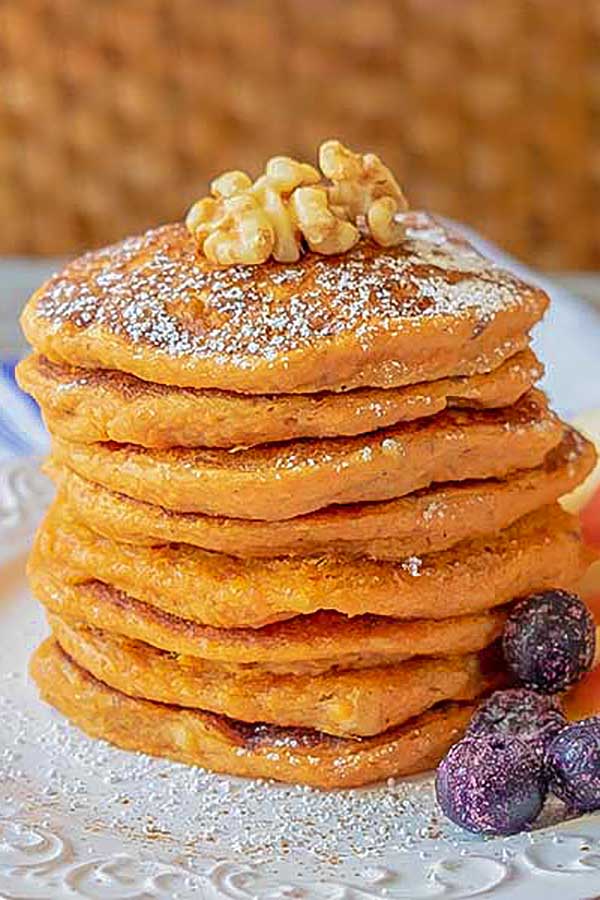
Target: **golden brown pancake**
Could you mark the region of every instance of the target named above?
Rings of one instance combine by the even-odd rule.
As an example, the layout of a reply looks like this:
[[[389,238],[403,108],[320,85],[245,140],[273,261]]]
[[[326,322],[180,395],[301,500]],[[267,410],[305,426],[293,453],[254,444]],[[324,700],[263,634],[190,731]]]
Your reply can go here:
[[[146,643],[174,654],[200,658],[222,667],[286,674],[316,674],[336,669],[360,669],[374,666],[393,665],[415,656],[465,655],[483,650],[500,637],[507,613],[507,607],[494,608],[477,614],[436,620],[402,620],[366,615],[351,618],[332,611],[322,611],[306,616],[300,616],[259,628],[216,628],[179,618],[133,598],[99,581],[70,584],[64,581],[62,574],[34,556],[29,566],[30,582],[35,596],[50,612],[66,620],[84,623],[94,628]]]
[[[53,458],[88,479],[127,496],[182,512],[197,512],[243,519],[284,520],[331,505],[388,499],[408,494],[437,482],[503,477],[515,470],[541,466],[545,456],[564,439],[565,427],[551,411],[542,392],[532,390],[514,406],[500,410],[472,411],[453,410],[363,436],[322,440],[307,440],[263,446],[240,451],[175,448],[166,450],[150,450],[132,445],[105,443],[86,445],[53,438]]]
[[[239,557],[305,556],[329,553],[385,559],[397,559],[447,549],[460,541],[501,530],[535,509],[553,502],[583,480],[593,468],[596,458],[593,445],[573,430],[568,430],[561,444],[549,453],[540,467],[518,471],[506,478],[436,485],[395,500],[332,507],[280,522],[224,518],[196,513],[180,513],[114,493],[62,466],[50,464],[46,468],[59,486],[59,496],[74,516],[100,534],[111,539],[142,545],[170,542],[185,543]]]
[[[55,502],[37,535],[35,553],[53,565],[63,567],[65,581],[76,583],[97,579],[176,616],[220,627],[255,627],[328,608],[352,616],[370,613],[398,618],[442,618],[473,613],[505,603],[522,594],[551,587],[570,587],[582,574],[589,558],[580,541],[578,520],[556,505],[534,512],[497,535],[467,541],[441,553],[394,562],[330,557],[312,558],[240,559],[179,544],[150,547],[139,547],[104,539],[73,518],[62,504]]]
[[[396,248],[381,248],[364,241],[346,254],[328,257],[307,253],[297,265],[269,262],[260,266],[216,267],[198,254],[195,243],[183,224],[171,224],[82,256],[46,282],[31,298],[22,317],[23,332],[36,350],[54,361],[86,367],[123,371],[156,383],[254,393],[306,393],[366,386],[389,387],[490,370],[525,346],[527,333],[542,315],[548,303],[545,293],[488,261],[461,237],[425,214],[414,213],[407,240]]]
[[[335,670],[319,675],[285,675],[216,665],[195,657],[181,656],[157,649],[143,643],[49,616],[53,636],[71,659],[101,682],[132,697],[217,713],[247,722],[263,722],[284,726],[310,728],[345,737],[375,735],[424,712],[439,702],[451,700],[472,700],[500,682],[499,654],[491,654],[415,659],[395,665],[343,671]]]
[[[233,775],[267,778],[325,788],[354,787],[395,776],[407,775],[431,769],[463,734],[474,710],[473,702],[441,704],[400,726],[373,737],[361,739],[340,738],[314,731],[244,723],[211,713],[131,698],[97,681],[69,658],[51,638],[37,650],[31,662],[31,674],[40,691],[42,698],[55,707],[91,736],[105,739],[122,748],[159,756]]]
[[[43,357],[34,355],[18,364],[17,375],[20,385],[39,402],[49,431],[71,441],[85,443],[108,441],[137,444],[148,448],[191,447],[236,447],[308,437],[350,436],[433,415],[448,407],[469,408],[492,408],[512,405],[543,375],[543,368],[530,349],[509,359],[492,372],[468,377],[454,377],[407,387],[387,389],[363,389],[342,393],[245,395],[213,390],[198,390],[153,384],[120,372],[84,369],[53,363]]]
[[[33,590],[47,608],[54,635],[36,652],[31,669],[43,696],[88,732],[124,747],[232,773],[331,787],[356,785],[431,768],[464,731],[476,699],[502,679],[495,642],[514,599],[545,588],[574,587],[589,561],[576,520],[555,502],[591,469],[594,451],[550,412],[543,394],[530,388],[542,370],[529,348],[529,332],[545,311],[547,296],[482,257],[461,237],[424,213],[410,213],[402,245],[384,249],[364,240],[341,257],[306,254],[299,263],[217,268],[202,257],[183,224],[168,225],[76,259],[33,294],[21,320],[36,354],[19,369],[20,380],[40,401],[54,439],[51,467],[60,492],[37,536],[29,567]]]

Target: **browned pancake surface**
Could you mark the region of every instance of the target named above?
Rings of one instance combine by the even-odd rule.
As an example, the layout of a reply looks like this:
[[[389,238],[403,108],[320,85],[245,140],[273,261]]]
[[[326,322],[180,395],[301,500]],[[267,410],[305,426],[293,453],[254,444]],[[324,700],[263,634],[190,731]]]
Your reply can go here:
[[[244,520],[190,513],[180,513],[118,494],[80,476],[65,466],[51,465],[46,468],[58,484],[60,496],[75,517],[103,536],[115,540],[150,546],[167,542],[184,543],[240,557],[302,556],[329,553],[385,559],[403,559],[410,555],[437,552],[464,540],[501,530],[535,509],[553,502],[579,484],[594,467],[596,458],[593,445],[573,430],[568,430],[562,443],[549,453],[541,466],[527,470],[520,470],[506,478],[436,485],[395,500],[333,507],[282,521]]]
[[[41,406],[49,430],[69,440],[82,443],[105,441],[136,444],[149,448],[190,447],[241,447],[300,438],[354,435],[381,429],[399,422],[431,416],[449,407],[470,408],[491,408],[507,406],[517,401],[542,375],[543,368],[532,352],[528,350],[517,354],[490,373],[445,379],[402,388],[357,390],[343,393],[245,395],[213,390],[197,390],[150,383],[120,372],[84,369],[54,363],[35,355],[21,362],[16,370],[20,386],[33,396]]]
[[[409,775],[433,768],[452,745],[462,736],[474,709],[473,703],[442,704],[400,726],[373,737],[361,739],[339,738],[316,731],[244,723],[214,714],[131,698],[102,684],[74,663],[53,640],[47,640],[32,658],[31,673],[43,699],[55,707],[91,736],[105,739],[122,748],[168,758],[232,775],[267,778],[325,788],[354,787],[395,776]]]
[[[365,386],[388,387],[490,370],[526,345],[528,331],[542,315],[547,303],[547,295],[485,259],[462,238],[423,213],[411,213],[408,239],[397,247],[384,249],[363,241],[345,255],[328,257],[308,253],[299,263],[217,268],[200,255],[184,224],[170,224],[79,258],[43,285],[30,300],[21,319],[26,336],[37,351],[58,362],[128,372],[148,381],[200,388],[214,388],[252,393],[307,392]]]

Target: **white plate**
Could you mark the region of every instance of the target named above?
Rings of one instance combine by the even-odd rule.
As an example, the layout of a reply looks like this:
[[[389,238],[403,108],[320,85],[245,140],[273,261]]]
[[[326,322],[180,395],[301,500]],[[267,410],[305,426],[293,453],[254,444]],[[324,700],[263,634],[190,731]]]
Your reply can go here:
[[[562,807],[550,805],[536,831],[505,839],[485,840],[466,834],[440,818],[433,799],[432,780],[428,777],[368,789],[328,793],[217,776],[196,769],[119,751],[102,742],[90,741],[39,700],[26,674],[28,657],[46,631],[42,612],[31,599],[24,580],[23,565],[28,537],[49,498],[49,486],[31,462],[15,462],[0,468],[0,897],[10,900],[80,898],[95,900],[143,900],[187,898],[358,900],[492,897],[496,900],[582,900],[600,895],[600,815],[560,823]],[[558,296],[553,317],[560,343],[549,386],[560,408],[571,413],[598,403],[600,344],[598,320],[585,320],[589,313]],[[543,330],[540,341],[555,340]]]

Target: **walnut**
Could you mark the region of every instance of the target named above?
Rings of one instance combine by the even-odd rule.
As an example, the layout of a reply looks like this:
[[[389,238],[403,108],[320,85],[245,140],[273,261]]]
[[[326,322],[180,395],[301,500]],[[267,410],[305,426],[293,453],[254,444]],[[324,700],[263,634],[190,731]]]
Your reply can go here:
[[[368,215],[368,211],[374,200],[385,196],[395,198],[400,209],[407,209],[407,203],[401,190],[392,173],[375,154],[357,154],[345,147],[338,140],[328,140],[321,145],[319,153],[320,166],[323,174],[333,183],[328,192],[332,206],[343,208],[352,219]]]
[[[399,243],[403,236],[403,230],[393,217],[406,210],[408,205],[400,187],[391,172],[375,154],[356,154],[336,140],[330,140],[322,143],[319,154],[320,166],[324,174],[332,183],[328,190],[331,208],[341,210],[355,222],[366,218],[372,238],[385,247]],[[373,205],[385,198],[385,203],[379,205],[371,212]],[[376,223],[376,231],[371,227],[371,219]]]
[[[316,252],[324,254],[344,253],[356,244],[360,236],[357,228],[350,222],[335,215],[329,207],[327,192],[324,187],[299,187],[293,193],[290,202],[290,207],[301,231],[310,249]]]
[[[298,229],[288,209],[288,197],[299,186],[317,183],[320,179],[319,173],[310,165],[300,163],[288,157],[274,157],[267,163],[266,174],[258,178],[251,190],[271,222],[275,237],[273,255],[276,260],[283,262],[296,262],[300,257],[301,244]]]
[[[196,239],[200,245],[205,240],[202,236],[206,222],[206,235],[210,230],[207,223],[215,217],[216,203],[214,199],[206,197],[199,200],[194,203],[189,210],[186,216],[185,223],[188,230]]]
[[[386,247],[395,246],[403,240],[405,235],[405,227],[399,219],[399,212],[396,200],[392,197],[386,196],[379,198],[372,203],[367,214],[367,222],[369,231],[374,241],[381,246]]]
[[[218,227],[225,213],[224,205],[219,201],[242,192],[252,186],[252,181],[245,173],[238,171],[231,171],[223,174],[213,181],[210,186],[212,197],[203,198],[195,203],[190,209],[186,217],[186,225],[188,229],[196,238],[199,244],[203,244],[205,239],[214,229]]]
[[[218,265],[257,264],[265,262],[272,254],[275,243],[275,234],[269,219],[251,193],[245,192],[222,198],[205,198],[199,201],[191,208],[186,220],[187,227],[194,235],[201,250],[210,261]]]
[[[238,170],[234,170],[225,173],[212,181],[211,186],[211,192],[214,197],[221,198],[230,197],[236,194],[244,192],[251,188],[252,184],[251,178],[244,172]]]
[[[317,169],[310,164],[300,163],[288,157],[278,156],[270,159],[265,168],[266,174],[282,193],[290,194],[296,188],[303,185],[318,184],[321,180],[321,176]]]
[[[347,252],[359,239],[359,225],[367,227],[374,241],[383,246],[393,246],[402,240],[404,231],[398,214],[407,209],[406,200],[392,174],[374,154],[357,155],[337,141],[331,140],[321,145],[319,157],[322,172],[332,182],[328,185],[321,184],[321,174],[313,166],[282,156],[270,158],[263,174],[254,183],[246,173],[237,170],[225,173],[211,183],[211,195],[194,204],[187,215],[186,225],[195,238],[201,251],[213,262],[221,265],[262,263],[272,256],[280,262],[294,262],[299,259],[304,241],[313,252],[328,254]]]

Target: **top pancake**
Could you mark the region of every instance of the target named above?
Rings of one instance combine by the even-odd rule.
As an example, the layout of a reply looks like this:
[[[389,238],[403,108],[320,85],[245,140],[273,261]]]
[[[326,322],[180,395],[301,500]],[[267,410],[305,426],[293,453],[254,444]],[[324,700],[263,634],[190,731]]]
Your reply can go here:
[[[382,249],[364,240],[345,255],[329,257],[308,253],[299,263],[217,268],[199,255],[183,223],[168,225],[83,256],[46,282],[31,298],[21,319],[25,333],[37,351],[54,361],[90,368],[105,368],[126,372],[155,383],[263,394],[344,390],[363,386],[392,387],[451,376],[490,371],[527,344],[527,333],[542,315],[548,302],[546,295],[485,259],[461,237],[422,212],[408,215],[407,239],[398,247]]]

